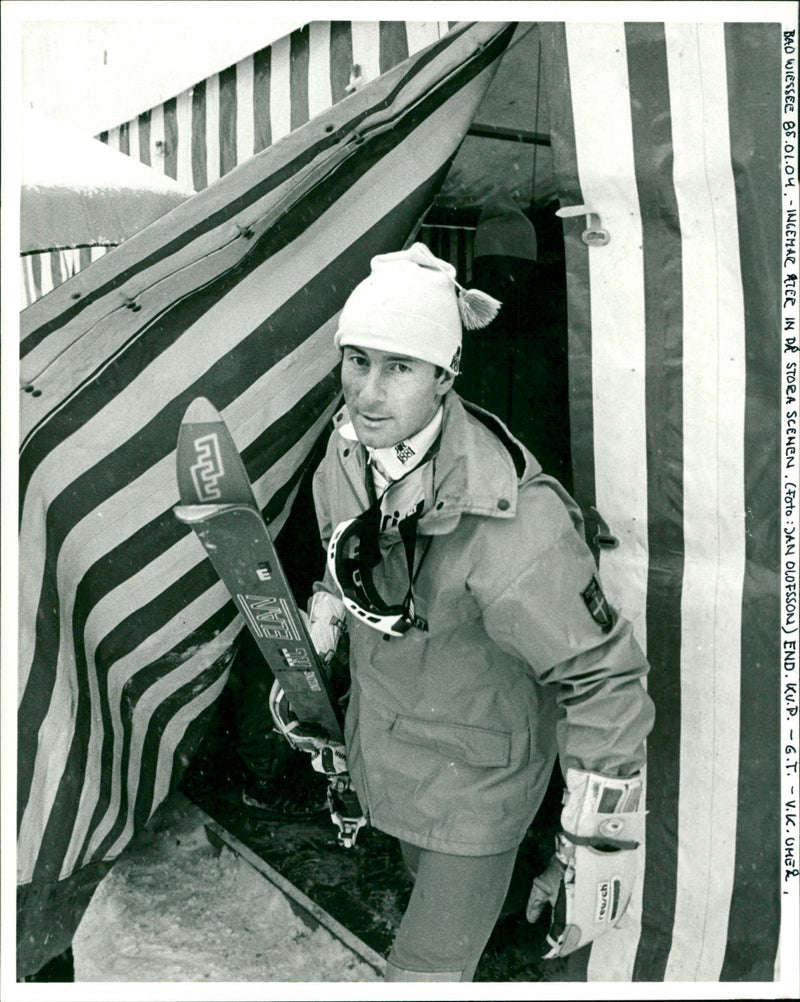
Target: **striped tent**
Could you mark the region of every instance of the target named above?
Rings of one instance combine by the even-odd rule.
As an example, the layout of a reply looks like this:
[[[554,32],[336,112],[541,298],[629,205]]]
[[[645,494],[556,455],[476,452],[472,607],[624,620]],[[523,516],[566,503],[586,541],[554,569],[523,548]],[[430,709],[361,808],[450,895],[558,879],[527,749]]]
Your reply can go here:
[[[314,22],[295,31],[131,119],[99,134],[97,138],[114,150],[126,154],[179,183],[181,189],[199,191],[377,77],[444,36],[455,25],[451,22]],[[93,262],[117,244],[97,241],[89,245],[26,250],[22,260],[22,305],[27,306]]]
[[[23,313],[20,637],[20,963],[31,968],[64,946],[98,877],[163,797],[195,743],[225,678],[239,624],[207,564],[171,516],[174,436],[186,403],[200,392],[214,401],[232,425],[265,512],[281,525],[312,446],[337,402],[331,335],[337,311],[373,253],[397,246],[416,232],[500,60],[502,74],[515,25],[426,26],[425,48],[416,51],[417,26],[328,24],[309,27],[105,137],[111,144],[205,190]],[[645,873],[627,925],[571,958],[569,978],[603,981],[770,981],[777,977],[781,926],[779,592],[780,222],[781,24],[543,23],[536,29],[537,70],[549,107],[546,150],[562,211],[567,283],[571,457],[575,496],[585,511],[600,510],[620,544],[599,554],[603,582],[647,649],[657,721],[649,746]],[[47,908],[67,916],[60,939],[43,944],[39,934]],[[464,274],[470,245],[458,243]]]
[[[100,133],[97,138],[173,179],[198,191],[409,57],[446,35],[454,26],[454,22],[352,21],[317,21],[304,26],[127,121]],[[504,177],[524,204],[555,197],[546,102],[541,100],[540,25],[519,24],[455,162],[436,198],[439,206],[478,205],[498,176]],[[449,258],[468,281],[471,276],[473,221],[448,228],[425,223],[421,235],[442,257]],[[525,97],[511,110],[505,97],[511,85]],[[499,128],[491,123],[500,113],[504,124]]]

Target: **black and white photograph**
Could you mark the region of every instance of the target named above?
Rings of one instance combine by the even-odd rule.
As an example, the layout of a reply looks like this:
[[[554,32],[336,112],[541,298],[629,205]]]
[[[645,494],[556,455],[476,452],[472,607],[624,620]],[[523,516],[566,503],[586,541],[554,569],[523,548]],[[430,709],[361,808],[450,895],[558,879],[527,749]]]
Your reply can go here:
[[[800,997],[800,724],[798,682],[798,13],[794,2],[275,2],[271,0],[2,0],[2,903],[0,995],[4,1000],[523,999],[787,999]]]

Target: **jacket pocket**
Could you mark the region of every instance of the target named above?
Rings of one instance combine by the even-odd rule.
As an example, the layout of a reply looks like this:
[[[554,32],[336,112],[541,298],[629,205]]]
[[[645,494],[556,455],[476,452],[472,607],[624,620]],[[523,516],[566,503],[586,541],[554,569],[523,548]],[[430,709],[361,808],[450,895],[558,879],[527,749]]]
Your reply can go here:
[[[466,725],[434,721],[402,715],[397,715],[389,732],[399,740],[432,749],[447,757],[455,756],[470,765],[480,767],[505,767],[509,765],[511,737],[507,732]]]

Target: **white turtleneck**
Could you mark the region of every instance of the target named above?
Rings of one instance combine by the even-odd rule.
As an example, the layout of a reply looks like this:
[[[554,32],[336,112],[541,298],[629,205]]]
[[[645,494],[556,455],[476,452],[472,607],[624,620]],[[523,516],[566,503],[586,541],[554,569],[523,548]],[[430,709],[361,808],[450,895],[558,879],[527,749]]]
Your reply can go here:
[[[391,446],[379,448],[366,447],[372,470],[381,476],[384,488],[389,483],[401,478],[420,463],[436,439],[440,431],[443,418],[443,409],[441,404],[430,422],[412,436]],[[351,421],[338,430],[342,436],[351,441],[357,441],[357,435]]]
[[[382,531],[394,528],[399,520],[411,512],[423,497],[422,486],[417,477],[408,478],[406,475],[419,466],[440,433],[443,417],[443,409],[441,405],[431,421],[412,436],[392,446],[377,448],[366,447],[375,490],[378,497],[385,497],[381,506],[384,511]],[[351,441],[357,441],[357,436],[353,424],[349,422],[338,430],[342,436]],[[403,478],[402,483],[386,497],[387,489],[396,481]]]

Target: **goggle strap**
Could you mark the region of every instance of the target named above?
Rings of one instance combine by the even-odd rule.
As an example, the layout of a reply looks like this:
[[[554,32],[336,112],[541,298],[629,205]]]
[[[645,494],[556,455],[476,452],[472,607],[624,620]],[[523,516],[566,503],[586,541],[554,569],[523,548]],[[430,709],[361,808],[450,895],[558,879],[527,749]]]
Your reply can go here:
[[[359,552],[359,562],[363,567],[374,568],[380,563],[381,557],[379,539],[379,531],[381,515],[380,501],[375,501],[359,518],[364,530],[360,533]]]
[[[377,566],[381,559],[379,539],[381,518],[381,504],[385,494],[413,471],[410,470],[400,478],[387,485],[379,496],[375,488],[369,462],[366,467],[366,484],[370,505],[358,518],[363,528],[360,533],[358,559],[362,571]],[[422,515],[421,509],[401,521],[397,527],[403,544],[406,558],[409,586],[402,604],[403,618],[410,624],[427,631],[427,622],[416,615],[414,609],[413,584],[420,570],[430,543],[429,539],[415,572],[414,565],[418,523]]]
[[[414,625],[423,630],[427,630],[427,624],[424,620],[417,616],[414,610],[413,585],[420,570],[430,544],[429,539],[415,572],[414,563],[418,525],[422,512],[418,511],[399,523],[398,528],[405,551],[408,572],[409,586],[404,600],[402,604],[407,619]]]

